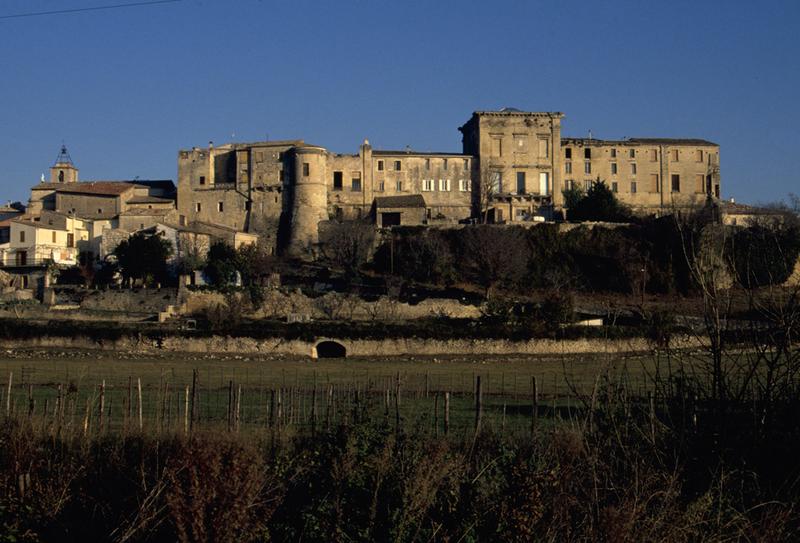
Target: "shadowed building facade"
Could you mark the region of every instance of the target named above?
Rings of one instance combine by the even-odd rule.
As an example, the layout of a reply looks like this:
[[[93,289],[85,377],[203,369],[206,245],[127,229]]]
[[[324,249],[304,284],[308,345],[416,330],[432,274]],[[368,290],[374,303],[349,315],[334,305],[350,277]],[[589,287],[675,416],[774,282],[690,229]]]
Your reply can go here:
[[[640,212],[660,213],[668,209],[702,204],[708,195],[720,197],[719,146],[705,140],[646,138],[611,141],[561,137],[561,112],[526,112],[508,108],[497,111],[478,111],[459,129],[462,134],[462,153],[445,153],[373,149],[366,139],[354,154],[341,154],[298,140],[237,143],[178,151],[178,212],[181,225],[201,221],[257,234],[276,252],[304,255],[319,242],[319,222],[370,219],[379,227],[401,224],[442,224],[487,219],[491,222],[519,222],[549,219],[562,207],[564,189],[585,188],[598,179],[607,183],[622,201]],[[391,198],[414,196],[413,206],[405,204],[413,200]],[[405,202],[404,207],[391,208],[392,202]]]

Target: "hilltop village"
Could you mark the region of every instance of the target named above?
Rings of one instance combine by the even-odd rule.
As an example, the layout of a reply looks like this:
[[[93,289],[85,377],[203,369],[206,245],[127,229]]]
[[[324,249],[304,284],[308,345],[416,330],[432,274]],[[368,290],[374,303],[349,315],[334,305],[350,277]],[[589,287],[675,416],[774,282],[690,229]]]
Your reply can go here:
[[[476,111],[461,128],[462,154],[373,149],[366,139],[355,154],[339,154],[301,140],[234,143],[177,151],[177,186],[171,179],[80,180],[78,167],[64,145],[48,175],[32,187],[28,204],[12,203],[0,210],[0,253],[3,311],[20,317],[20,302],[27,318],[98,320],[173,323],[192,319],[213,327],[238,326],[243,318],[301,323],[313,320],[393,322],[432,318],[475,319],[497,316],[504,322],[533,315],[548,328],[580,320],[606,322],[609,310],[598,311],[595,298],[573,305],[573,293],[609,293],[644,303],[646,295],[692,294],[692,274],[675,217],[690,217],[740,232],[736,247],[772,247],[754,239],[748,226],[767,219],[785,226],[784,213],[721,201],[720,146],[704,139],[633,138],[622,140],[561,137],[561,112]],[[774,254],[764,255],[759,284],[783,282],[793,275],[796,257],[782,245],[772,253],[783,255],[786,269],[776,273]],[[736,254],[726,254],[722,284],[731,286],[740,278]],[[710,230],[687,224],[701,241],[710,237]],[[782,225],[781,235],[792,236]]]
[[[136,232],[157,231],[174,242],[176,259],[187,249],[185,240],[223,240],[235,247],[258,240],[274,255],[310,256],[318,250],[320,225],[328,222],[367,221],[379,229],[413,225],[442,226],[469,223],[520,224],[563,219],[565,189],[587,189],[602,180],[621,202],[642,213],[669,214],[676,208],[696,208],[710,198],[720,199],[719,145],[700,139],[634,138],[617,141],[561,137],[561,113],[524,112],[513,109],[475,112],[461,128],[463,153],[440,153],[373,149],[366,139],[355,154],[339,154],[301,140],[226,144],[178,151],[177,186],[170,180],[80,180],[78,168],[64,147],[50,170],[50,178],[33,186],[27,206],[17,203],[0,210],[0,252],[3,266],[21,268],[55,263],[77,265],[80,259],[98,262],[108,257],[121,240]]]

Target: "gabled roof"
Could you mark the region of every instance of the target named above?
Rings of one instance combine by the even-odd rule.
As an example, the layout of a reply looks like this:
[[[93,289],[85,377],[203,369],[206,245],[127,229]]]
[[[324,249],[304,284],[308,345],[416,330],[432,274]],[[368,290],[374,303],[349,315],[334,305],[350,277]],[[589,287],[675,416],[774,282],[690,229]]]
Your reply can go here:
[[[122,181],[94,181],[92,182],[64,183],[41,183],[34,186],[31,190],[54,190],[61,193],[82,194],[104,196],[118,196],[136,187],[133,183]]]
[[[157,197],[153,196],[135,196],[127,201],[128,204],[170,204],[175,203],[173,199]]]
[[[426,208],[426,203],[423,196],[418,194],[413,195],[388,196],[384,197],[376,197],[375,202],[376,208]]]

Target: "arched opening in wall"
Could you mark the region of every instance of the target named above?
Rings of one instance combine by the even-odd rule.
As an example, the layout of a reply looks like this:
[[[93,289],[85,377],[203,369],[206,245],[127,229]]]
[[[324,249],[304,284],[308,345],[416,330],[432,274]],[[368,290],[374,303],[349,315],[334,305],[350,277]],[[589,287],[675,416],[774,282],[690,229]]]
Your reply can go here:
[[[346,348],[340,343],[333,341],[321,341],[315,348],[316,358],[346,358]]]
[[[60,170],[58,175],[58,179],[60,183],[63,183],[64,181],[64,171],[62,170]]]

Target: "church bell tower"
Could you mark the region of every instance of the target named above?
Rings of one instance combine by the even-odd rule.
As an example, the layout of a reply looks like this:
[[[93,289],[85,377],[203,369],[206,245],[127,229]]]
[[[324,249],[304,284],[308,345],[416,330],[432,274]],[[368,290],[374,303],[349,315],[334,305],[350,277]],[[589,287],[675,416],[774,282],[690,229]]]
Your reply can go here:
[[[50,169],[50,183],[78,183],[78,170],[73,163],[65,145],[63,145],[54,165]]]

